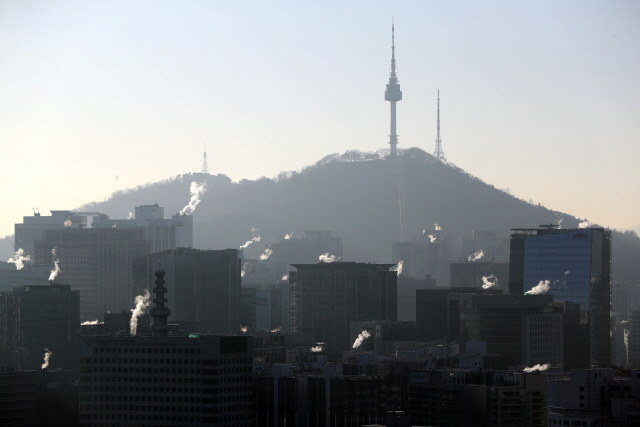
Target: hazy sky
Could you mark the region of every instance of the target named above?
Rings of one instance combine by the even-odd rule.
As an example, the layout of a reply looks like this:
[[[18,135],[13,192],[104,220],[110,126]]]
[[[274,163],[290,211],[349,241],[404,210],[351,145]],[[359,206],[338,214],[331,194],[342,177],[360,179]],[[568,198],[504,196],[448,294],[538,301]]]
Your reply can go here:
[[[0,1],[0,124],[2,196],[0,236],[13,233],[13,224],[39,206],[40,211],[75,208],[86,202],[105,199],[111,192],[201,169],[203,146],[206,142],[211,173],[225,173],[235,181],[275,175],[282,170],[298,170],[331,153],[355,149],[369,152],[388,147],[389,105],[383,98],[390,67],[390,25],[395,17],[398,74],[404,99],[398,104],[399,148],[419,147],[433,153],[435,137],[436,93],[440,88],[443,150],[449,161],[498,188],[509,188],[513,195],[611,227],[626,228],[640,223],[640,1],[444,1],[361,2],[245,1]]]

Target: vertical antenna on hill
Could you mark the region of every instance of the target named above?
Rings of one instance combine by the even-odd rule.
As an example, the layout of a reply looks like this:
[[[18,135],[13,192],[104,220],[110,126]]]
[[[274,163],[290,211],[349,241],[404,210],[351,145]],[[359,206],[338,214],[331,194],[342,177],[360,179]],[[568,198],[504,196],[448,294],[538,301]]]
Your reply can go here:
[[[439,95],[439,90],[438,88],[437,111],[437,133],[436,144],[434,152],[434,157],[439,160],[446,163],[446,159],[443,152],[441,143],[440,128],[440,119],[439,100],[440,102]]]
[[[202,172],[204,174],[209,174],[209,170],[207,161],[206,146],[206,142],[204,145],[204,154]]]

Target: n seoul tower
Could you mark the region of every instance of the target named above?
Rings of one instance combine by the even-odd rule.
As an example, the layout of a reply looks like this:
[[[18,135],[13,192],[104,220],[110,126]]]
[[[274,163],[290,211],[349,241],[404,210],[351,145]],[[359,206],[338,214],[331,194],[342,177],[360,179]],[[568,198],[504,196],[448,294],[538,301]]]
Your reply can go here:
[[[391,71],[389,82],[386,86],[385,96],[385,100],[390,102],[391,108],[390,139],[390,155],[392,158],[396,156],[396,148],[398,141],[398,136],[396,132],[396,102],[402,100],[402,95],[396,74],[395,53],[394,25],[392,23],[392,48]]]

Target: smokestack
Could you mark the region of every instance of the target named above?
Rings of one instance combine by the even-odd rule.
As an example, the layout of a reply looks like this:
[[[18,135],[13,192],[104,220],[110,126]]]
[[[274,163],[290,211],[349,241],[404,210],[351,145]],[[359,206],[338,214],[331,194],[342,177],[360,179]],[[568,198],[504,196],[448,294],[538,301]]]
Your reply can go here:
[[[153,300],[155,307],[150,310],[150,312],[152,319],[151,329],[152,333],[152,337],[167,337],[168,332],[167,319],[171,312],[169,308],[164,305],[168,301],[164,294],[168,292],[165,286],[165,280],[164,282],[165,271],[161,269],[156,269],[155,274],[156,278],[155,285],[153,289],[155,296]]]

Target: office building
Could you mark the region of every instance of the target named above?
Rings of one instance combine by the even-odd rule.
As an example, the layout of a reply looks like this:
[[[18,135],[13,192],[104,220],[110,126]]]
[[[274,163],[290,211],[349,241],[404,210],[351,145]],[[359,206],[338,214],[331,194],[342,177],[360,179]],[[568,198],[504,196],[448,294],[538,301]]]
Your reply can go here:
[[[0,424],[4,427],[36,427],[36,394],[35,371],[18,372],[0,365]]]
[[[582,369],[571,370],[569,374],[548,374],[547,391],[548,413],[548,426],[575,425],[590,426],[610,426],[631,427],[640,425],[640,370],[635,370],[624,372],[617,372],[611,369]]]
[[[171,313],[168,320],[176,322],[194,322],[198,324],[202,332],[213,334],[240,332],[241,306],[241,293],[240,284],[241,264],[237,249],[215,250],[202,250],[187,248],[179,248],[137,257],[133,262],[133,277],[137,294],[142,294],[147,290],[151,290],[155,279],[154,272],[160,264],[166,273],[166,280],[173,285],[168,288],[167,297],[170,301]]]
[[[588,326],[590,365],[603,367],[610,365],[611,287],[611,233],[601,228],[569,229],[559,229],[551,227],[535,229],[514,229],[511,237],[509,287],[509,293],[521,295],[542,288],[548,289],[546,293],[559,301],[568,301],[580,304],[582,322]]]
[[[149,242],[149,249],[150,253],[154,253],[179,247],[193,247],[193,216],[176,214],[169,219],[165,219],[164,208],[156,204],[152,205],[143,205],[135,207],[135,215],[127,219],[110,219],[109,216],[103,214],[93,217],[92,228],[101,228],[141,229],[143,233],[143,239]]]
[[[543,427],[547,426],[547,398],[547,376],[539,373],[493,372],[487,372],[485,376],[487,395],[486,399],[487,405],[487,419],[485,425],[494,427],[507,426],[520,426]]]
[[[553,299],[552,295],[471,295],[471,306],[466,308],[465,325],[468,340],[485,341],[488,353],[507,354],[511,365],[525,364],[530,367],[539,364],[547,364],[562,369],[563,363],[563,320],[562,313],[554,311],[552,305]]]
[[[166,284],[164,270],[158,268],[155,272],[154,305],[150,312],[152,318],[151,337],[83,337],[80,346],[80,425],[95,426],[120,425],[169,425],[194,426],[215,424],[221,426],[253,426],[252,336],[208,336],[193,334],[188,337],[168,337],[167,319],[170,313],[165,295],[172,284]]]
[[[398,321],[416,321],[416,290],[420,289],[435,288],[436,286],[436,281],[428,276],[424,279],[418,279],[400,276],[398,280],[397,292],[398,296]]]
[[[56,281],[71,286],[71,290],[80,290],[80,321],[102,320],[104,312],[118,312],[133,308],[136,291],[133,286],[132,267],[133,258],[148,253],[148,243],[143,238],[142,230],[137,229],[99,228],[69,228],[47,230],[45,239],[35,242],[35,264],[53,264],[57,258],[60,271],[56,277]]]
[[[48,283],[48,278],[49,278],[52,266],[50,265],[34,265],[33,263],[29,262],[24,263],[24,267],[18,270],[15,265],[16,264],[0,262],[0,292],[11,292],[15,287],[41,285]]]
[[[349,322],[371,320],[397,320],[397,273],[389,270],[394,264],[370,264],[350,262],[322,263],[314,264],[293,264],[297,271],[290,273],[289,281],[290,315],[290,331],[294,333],[312,333],[318,342],[325,342],[328,358],[340,358],[343,351],[351,348],[352,344],[349,340]]]
[[[100,215],[98,212],[75,212],[64,210],[53,210],[50,216],[43,216],[38,212],[34,212],[34,216],[23,216],[23,223],[18,223],[14,225],[15,235],[15,249],[23,248],[25,256],[30,256],[33,262],[35,255],[35,242],[45,240],[47,230],[61,230],[67,228],[86,228],[90,227],[94,217]]]

